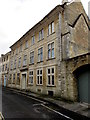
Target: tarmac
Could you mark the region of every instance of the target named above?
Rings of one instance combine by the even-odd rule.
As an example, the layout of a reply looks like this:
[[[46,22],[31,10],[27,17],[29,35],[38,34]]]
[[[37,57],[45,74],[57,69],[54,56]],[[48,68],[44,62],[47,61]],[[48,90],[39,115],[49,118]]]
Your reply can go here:
[[[40,100],[44,100],[43,101],[51,103],[61,108],[68,110],[72,112],[77,113],[90,119],[90,109],[87,104],[83,103],[75,102],[67,101],[57,97],[53,97],[46,95],[42,95],[34,93],[28,91],[24,91],[12,88],[9,88],[9,89],[14,91],[15,92],[26,95],[32,97],[36,98]]]

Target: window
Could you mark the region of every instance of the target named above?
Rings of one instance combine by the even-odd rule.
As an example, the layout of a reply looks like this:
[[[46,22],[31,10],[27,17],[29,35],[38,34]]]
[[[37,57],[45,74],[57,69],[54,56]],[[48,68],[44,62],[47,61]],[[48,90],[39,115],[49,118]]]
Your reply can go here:
[[[42,28],[39,32],[39,41],[43,39],[44,37],[44,32]]]
[[[43,48],[42,46],[39,50],[38,48],[38,62],[43,61]]]
[[[12,74],[10,74],[9,77],[9,83],[12,83]]]
[[[2,71],[4,71],[4,66],[3,64]]]
[[[16,48],[16,54],[18,54],[18,48]]]
[[[55,80],[54,75],[54,68],[48,68],[47,71],[47,75],[48,79],[47,77],[48,83],[48,85],[53,86],[54,84],[54,78]]]
[[[14,67],[16,70],[16,57],[14,63]]]
[[[6,66],[5,70],[7,70],[7,63]]]
[[[29,79],[28,84],[33,84],[33,71],[30,71],[29,74]]]
[[[20,52],[22,52],[22,43],[20,46]]]
[[[26,41],[25,44],[25,49],[29,48],[28,47],[28,41]]]
[[[54,31],[54,22],[51,22],[48,26],[48,35],[52,34]]]
[[[20,85],[20,73],[17,73],[17,85]]]
[[[13,60],[11,60],[11,69],[13,69]]]
[[[7,55],[7,59],[8,61],[8,57]]]
[[[21,67],[21,58],[20,56],[18,63],[18,67]]]
[[[48,59],[54,58],[54,42],[49,44],[48,45]]]
[[[13,84],[15,84],[15,74],[13,74]]]
[[[34,51],[30,53],[30,64],[33,64],[34,62]]]
[[[42,73],[42,69],[38,70],[37,71],[37,85],[42,85],[43,83],[42,82],[43,78],[42,75],[43,77]]]
[[[35,41],[35,35],[33,35],[32,38],[31,45],[34,45]]]
[[[27,64],[27,55],[24,55],[23,64],[23,66],[26,66]]]

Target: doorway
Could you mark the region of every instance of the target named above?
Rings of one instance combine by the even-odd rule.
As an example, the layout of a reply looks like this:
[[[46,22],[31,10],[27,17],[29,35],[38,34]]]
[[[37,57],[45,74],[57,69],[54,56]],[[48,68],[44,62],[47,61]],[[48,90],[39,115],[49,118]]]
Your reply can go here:
[[[90,76],[89,78],[90,74],[90,70],[89,69],[90,65],[85,65],[83,66],[82,66],[75,71],[75,74],[77,81],[78,95],[78,101],[84,103],[89,103],[90,105],[90,93],[89,88],[90,90]]]
[[[22,74],[22,86],[21,86],[24,91],[26,88],[26,74]]]

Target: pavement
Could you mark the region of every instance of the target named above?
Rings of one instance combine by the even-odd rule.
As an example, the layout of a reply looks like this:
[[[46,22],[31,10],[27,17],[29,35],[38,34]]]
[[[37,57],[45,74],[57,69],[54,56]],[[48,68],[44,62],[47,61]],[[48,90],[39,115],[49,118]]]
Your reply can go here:
[[[24,91],[12,88],[9,88],[9,89],[14,91],[15,92],[26,95],[32,97],[36,98],[40,100],[42,100],[46,102],[48,102],[55,105],[59,107],[70,111],[81,115],[86,117],[90,119],[90,109],[87,104],[84,104],[76,102],[66,101],[60,98],[53,97],[46,95],[42,95],[34,93],[28,91]]]

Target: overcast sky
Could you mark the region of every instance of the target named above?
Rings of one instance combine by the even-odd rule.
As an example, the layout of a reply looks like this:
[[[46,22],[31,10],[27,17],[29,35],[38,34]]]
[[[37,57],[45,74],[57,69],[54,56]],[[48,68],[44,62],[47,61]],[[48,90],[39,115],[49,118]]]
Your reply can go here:
[[[38,22],[53,9],[56,5],[61,4],[61,1],[63,0],[0,0],[0,55],[3,54],[8,53],[6,52],[10,51],[9,47],[15,42],[24,34],[32,27]],[[90,0],[81,0],[85,9],[87,14],[88,14],[88,3]]]

